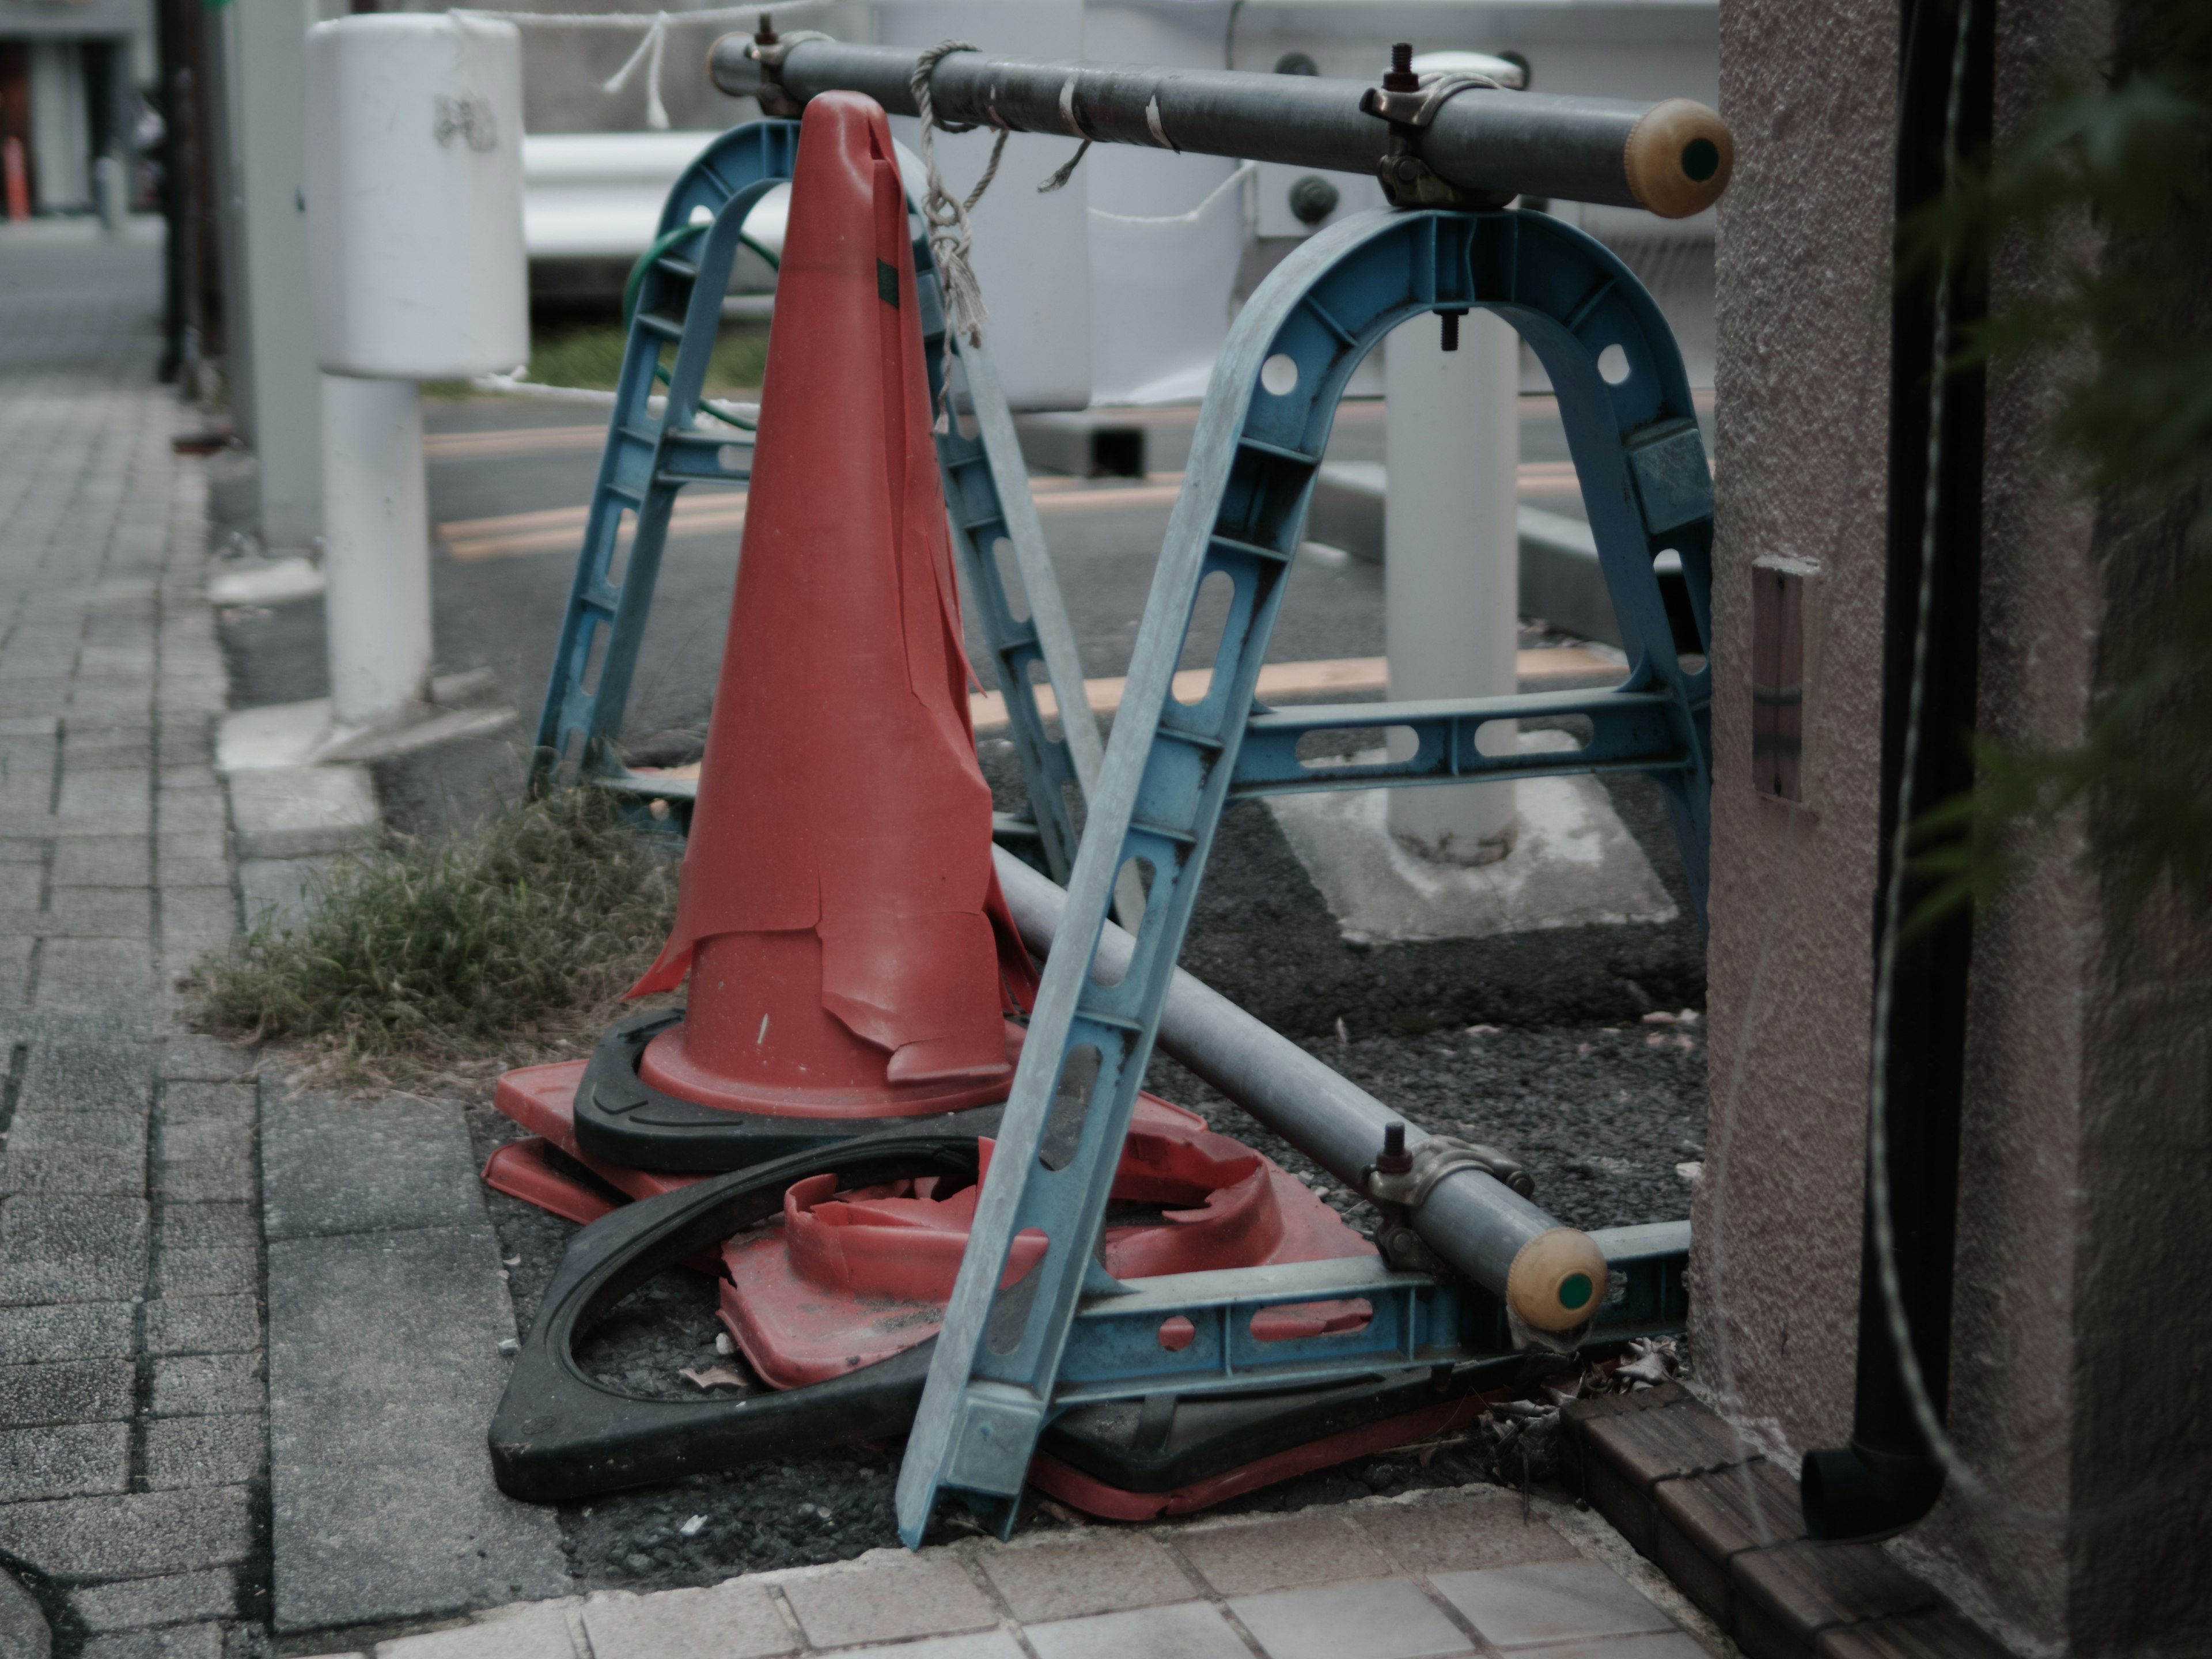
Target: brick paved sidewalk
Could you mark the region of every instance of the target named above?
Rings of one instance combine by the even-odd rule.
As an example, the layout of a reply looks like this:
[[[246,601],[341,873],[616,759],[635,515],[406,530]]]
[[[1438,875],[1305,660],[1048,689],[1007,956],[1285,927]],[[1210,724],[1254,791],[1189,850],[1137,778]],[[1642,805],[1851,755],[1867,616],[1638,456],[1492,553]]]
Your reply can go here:
[[[172,436],[202,419],[155,383],[160,246],[143,232],[102,242],[89,227],[40,225],[0,236],[0,1559],[33,1585],[63,1639],[92,1659],[216,1656],[252,1613],[257,1596],[256,1495],[264,1461],[254,1146],[258,1101],[234,1051],[179,1032],[175,975],[233,933],[236,916],[222,793],[210,764],[210,721],[226,701],[222,663],[204,597],[205,489],[198,461],[173,454]]]
[[[1007,1545],[979,1539],[913,1555],[884,1549],[850,1563],[750,1575],[714,1587],[637,1595],[621,1592],[502,1608],[465,1625],[378,1644],[374,1659],[753,1659],[829,1653],[943,1659],[1389,1659],[1504,1655],[1508,1659],[1704,1659],[1728,1650],[1711,1626],[1595,1516],[1538,1498],[1525,1516],[1522,1497],[1486,1487],[1308,1510],[1290,1516],[1027,1534]]]

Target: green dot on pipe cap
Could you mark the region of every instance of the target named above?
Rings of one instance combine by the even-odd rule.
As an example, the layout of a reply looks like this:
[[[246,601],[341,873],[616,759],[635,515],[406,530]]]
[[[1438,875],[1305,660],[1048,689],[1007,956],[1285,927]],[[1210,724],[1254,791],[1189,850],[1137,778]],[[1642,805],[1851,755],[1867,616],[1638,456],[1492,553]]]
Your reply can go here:
[[[1720,160],[1717,146],[1709,138],[1698,137],[1686,145],[1681,154],[1681,167],[1686,175],[1693,181],[1703,183],[1711,179],[1718,169]]]
[[[1587,1275],[1580,1273],[1573,1273],[1563,1279],[1559,1285],[1558,1298],[1561,1305],[1571,1310],[1580,1310],[1590,1301],[1593,1291],[1592,1282]]]

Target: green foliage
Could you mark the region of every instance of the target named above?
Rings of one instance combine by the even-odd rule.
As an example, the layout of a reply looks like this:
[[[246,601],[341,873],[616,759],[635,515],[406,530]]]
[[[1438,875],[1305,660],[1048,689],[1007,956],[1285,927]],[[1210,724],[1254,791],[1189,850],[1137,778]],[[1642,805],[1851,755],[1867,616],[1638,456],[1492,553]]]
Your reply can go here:
[[[2165,878],[2199,898],[2212,892],[2212,563],[2203,556],[2212,484],[2212,7],[2202,0],[2143,0],[2120,9],[2121,48],[2097,85],[2057,85],[2023,137],[1963,178],[1951,208],[1907,228],[1905,261],[2002,259],[2011,271],[2023,251],[2050,279],[1996,308],[1959,360],[2003,367],[2051,357],[2084,362],[2065,382],[2049,436],[2086,490],[2142,521],[2166,517],[2188,539],[2194,562],[2174,603],[2145,630],[2079,745],[2038,751],[1977,740],[1978,787],[1917,823],[1916,867],[1937,883],[1912,919],[1917,928],[1966,902],[1987,902],[2002,888],[2033,831],[2050,832],[2079,808],[2088,811],[2091,852],[2118,876],[2124,901],[2137,904]],[[2095,231],[2094,252],[2080,252],[2083,222]]]
[[[618,322],[575,324],[534,331],[527,378],[540,384],[611,391],[617,383],[628,334]],[[704,390],[708,396],[723,397],[756,391],[762,384],[767,354],[766,325],[751,324],[725,324],[709,362]]]
[[[443,1057],[605,1007],[649,963],[672,925],[674,887],[667,854],[623,824],[604,793],[580,791],[526,805],[443,846],[411,842],[341,863],[322,885],[304,922],[282,927],[263,922],[228,953],[202,963],[198,981],[210,1023],[265,1038],[326,1038],[352,1058]]]

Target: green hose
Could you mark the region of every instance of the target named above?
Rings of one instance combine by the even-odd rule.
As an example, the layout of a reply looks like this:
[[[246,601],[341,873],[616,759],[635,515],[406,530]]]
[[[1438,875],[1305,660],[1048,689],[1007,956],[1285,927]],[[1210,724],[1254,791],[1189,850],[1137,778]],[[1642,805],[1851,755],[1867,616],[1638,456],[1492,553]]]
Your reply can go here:
[[[704,222],[681,226],[656,238],[635,261],[624,283],[623,313],[626,332],[634,323],[637,302],[647,270],[681,243],[709,228]],[[755,426],[701,402],[695,410],[748,433],[756,429]],[[778,257],[755,240],[740,232],[739,243],[755,252],[774,270],[781,269]],[[653,371],[655,381],[666,387],[670,383],[669,372],[656,361]]]

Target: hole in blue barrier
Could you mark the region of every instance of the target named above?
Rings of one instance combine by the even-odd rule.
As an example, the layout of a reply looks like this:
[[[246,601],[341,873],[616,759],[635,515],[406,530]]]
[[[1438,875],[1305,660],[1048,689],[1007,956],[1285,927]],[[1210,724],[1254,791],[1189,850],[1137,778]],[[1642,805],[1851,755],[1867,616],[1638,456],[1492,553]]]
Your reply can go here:
[[[1048,1170],[1057,1171],[1066,1168],[1075,1155],[1100,1068],[1102,1056],[1097,1046],[1087,1043],[1077,1046],[1067,1054],[1039,1143],[1039,1163]]]
[[[1211,676],[1201,682],[1194,670],[1217,669],[1226,629],[1236,595],[1236,582],[1227,571],[1217,569],[1208,574],[1201,582],[1187,629],[1182,663],[1184,672],[1177,675],[1170,693],[1177,702],[1188,707],[1201,703],[1211,690]]]
[[[1267,358],[1262,365],[1260,379],[1263,389],[1272,395],[1279,397],[1285,396],[1293,392],[1298,384],[1299,372],[1297,362],[1286,354],[1278,353]]]
[[[1601,378],[1609,385],[1620,386],[1630,378],[1632,371],[1627,355],[1622,345],[1616,343],[1605,347],[1597,356],[1596,365]]]

